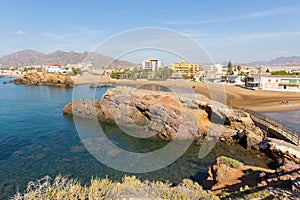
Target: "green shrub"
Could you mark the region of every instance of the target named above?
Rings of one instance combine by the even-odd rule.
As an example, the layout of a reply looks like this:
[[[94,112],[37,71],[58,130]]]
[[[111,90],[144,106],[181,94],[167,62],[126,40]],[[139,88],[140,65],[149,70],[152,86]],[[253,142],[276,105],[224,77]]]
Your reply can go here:
[[[227,165],[233,168],[238,169],[242,167],[243,165],[243,163],[231,158],[229,158],[225,156],[221,156],[217,158],[219,159],[218,160],[222,163]]]

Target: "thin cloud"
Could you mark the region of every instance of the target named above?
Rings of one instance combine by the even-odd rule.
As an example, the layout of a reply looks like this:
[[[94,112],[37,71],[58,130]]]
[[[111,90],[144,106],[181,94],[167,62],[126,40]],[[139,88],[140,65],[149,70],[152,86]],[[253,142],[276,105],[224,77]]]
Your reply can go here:
[[[222,38],[222,40],[229,40],[246,39],[265,39],[279,37],[285,37],[296,36],[300,36],[300,32],[272,32],[268,33],[256,33],[244,35],[233,36]]]
[[[24,35],[25,33],[26,32],[20,30],[15,33],[17,35]]]
[[[116,17],[123,16],[128,14],[128,12],[122,11],[120,12],[112,13],[105,16],[105,17],[110,18]]]
[[[189,21],[172,21],[166,22],[166,24],[181,25],[189,25],[206,24],[210,24],[228,22],[237,21],[265,17],[279,15],[297,12],[300,12],[300,7],[283,7],[275,9],[261,11],[249,13],[249,14],[237,16],[226,18],[215,19],[209,20]]]
[[[187,36],[193,38],[205,38],[209,36],[205,34],[198,30],[191,29],[188,29],[180,31],[185,34]]]
[[[300,10],[300,8],[298,7],[280,7],[282,8],[268,10],[256,12],[251,13],[246,17],[253,18],[261,17],[272,16],[277,15],[290,13],[293,12],[299,12]]]
[[[43,33],[43,35],[51,39],[56,40],[64,40],[67,38],[63,35],[60,35],[55,33],[49,32],[45,32],[47,33]]]

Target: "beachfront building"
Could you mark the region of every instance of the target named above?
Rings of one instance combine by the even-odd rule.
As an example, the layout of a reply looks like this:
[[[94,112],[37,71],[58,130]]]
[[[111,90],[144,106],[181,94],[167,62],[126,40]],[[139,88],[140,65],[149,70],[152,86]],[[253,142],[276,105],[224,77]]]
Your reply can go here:
[[[245,88],[256,90],[260,88],[261,78],[261,76],[257,75],[255,76],[254,74],[253,76],[249,76],[245,78]]]
[[[245,86],[246,88],[253,89],[259,89],[271,91],[277,91],[296,92],[300,92],[300,77],[298,76],[293,76],[273,75],[268,75],[264,76],[258,75],[254,75],[256,76],[250,76],[246,77]]]
[[[184,76],[190,77],[196,75],[196,73],[200,71],[201,67],[201,65],[199,64],[194,64],[188,63],[185,61],[180,61],[182,62],[171,64],[172,71],[173,70],[180,73]]]
[[[262,90],[279,91],[296,92],[300,92],[300,87],[299,89],[300,83],[300,77],[296,76],[277,76],[273,75],[275,76],[270,76],[262,77],[261,80],[261,86]]]
[[[162,61],[159,60],[155,58],[150,58],[150,59],[143,61],[142,66],[143,69],[148,69],[154,72],[158,70],[158,69],[163,67],[163,65]]]

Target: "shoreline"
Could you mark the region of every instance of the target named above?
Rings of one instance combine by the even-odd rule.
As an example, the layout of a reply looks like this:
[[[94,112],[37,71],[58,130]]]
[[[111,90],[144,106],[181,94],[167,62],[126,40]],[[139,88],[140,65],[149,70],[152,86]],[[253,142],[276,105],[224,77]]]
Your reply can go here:
[[[179,81],[164,81],[126,80],[114,80],[110,82],[119,85],[132,85],[141,86],[147,84],[153,84],[160,85],[168,87],[173,85],[179,87],[193,89],[196,93],[201,94],[209,98],[213,97],[215,101],[221,96],[226,96],[225,99],[220,98],[220,102],[225,104],[230,107],[240,109],[249,109],[253,110],[257,112],[280,112],[296,110],[300,110],[300,93],[285,92],[269,91],[258,90],[256,91],[239,87],[239,86],[226,85],[220,84],[215,84],[199,82],[192,82],[177,80]],[[281,102],[287,100],[290,102],[289,105],[283,104]]]
[[[22,76],[23,75],[12,75],[4,74],[0,74],[0,77],[5,77],[18,78]]]
[[[184,89],[193,89],[196,93],[201,94],[209,98],[220,102],[230,107],[238,109],[249,109],[258,112],[282,112],[287,111],[300,110],[300,93],[270,91],[256,90],[252,90],[230,85],[210,83],[198,82],[192,82],[185,80],[147,81],[149,80],[120,80],[105,78],[100,78],[94,75],[88,76],[69,76],[75,83],[75,85],[90,84],[95,82],[106,83],[123,86],[130,85],[135,85],[136,87],[140,87],[144,85],[151,85],[151,84],[164,86],[168,88],[168,87],[173,86]],[[0,77],[6,77],[17,78],[21,75],[8,75],[0,74]],[[288,105],[281,103],[286,100],[290,101]]]

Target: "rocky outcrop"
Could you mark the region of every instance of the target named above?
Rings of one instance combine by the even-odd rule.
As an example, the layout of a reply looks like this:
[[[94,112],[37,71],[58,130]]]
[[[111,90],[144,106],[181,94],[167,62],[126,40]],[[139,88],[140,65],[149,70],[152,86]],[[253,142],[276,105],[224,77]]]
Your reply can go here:
[[[80,117],[96,117],[101,121],[109,123],[115,123],[127,130],[132,134],[145,138],[148,137],[157,137],[162,140],[183,139],[198,137],[204,135],[206,131],[206,126],[210,124],[206,111],[199,108],[198,102],[194,102],[186,99],[180,99],[176,96],[169,93],[145,90],[136,90],[132,88],[124,87],[108,90],[101,100],[94,101],[81,99],[73,101],[64,107],[63,112],[66,114],[73,114]]]
[[[102,99],[93,101],[82,99],[76,100],[66,105],[62,111],[66,114],[73,114],[79,117],[95,117],[101,121],[109,123],[115,123],[124,128],[127,128],[131,134],[135,134],[139,137],[157,137],[162,140],[197,138],[205,136],[209,128],[212,128],[211,124],[216,124],[225,128],[218,129],[218,135],[227,132],[231,133],[230,137],[232,141],[238,132],[248,136],[252,134],[251,130],[257,130],[249,115],[241,110],[230,109],[222,104],[210,101],[202,95],[197,94],[179,94],[175,95],[169,92],[164,92],[144,90],[125,87],[119,87],[108,90],[103,96]],[[261,141],[251,142],[247,146],[256,145]],[[260,137],[261,133],[258,128],[256,135]],[[223,136],[225,139],[227,136]]]
[[[257,185],[260,187],[265,187],[282,188],[291,190],[296,193],[300,193],[300,164],[296,164],[289,161],[285,160],[283,164],[278,168],[276,169],[275,173],[262,173],[260,174],[261,182]]]
[[[101,84],[97,83],[99,84],[93,83],[92,84],[91,83],[89,87],[92,88],[101,88],[99,89],[104,88],[108,88],[113,86],[110,84]]]
[[[300,164],[300,147],[292,144],[285,141],[273,138],[265,138],[262,142],[259,147],[263,151],[270,157],[273,159],[280,165],[283,163],[284,159],[291,161],[297,164]]]
[[[208,172],[209,176],[208,179],[213,181],[214,184],[220,183],[221,182],[228,181],[229,177],[239,171],[239,167],[240,169],[243,165],[244,164],[236,160],[223,156],[217,158],[215,163],[209,168]]]
[[[53,74],[37,72],[38,73],[29,73],[15,80],[14,81],[15,84],[35,85],[47,85],[51,86],[68,87],[72,87],[74,86],[74,82],[69,76]]]
[[[300,165],[285,160],[283,165],[275,170],[268,169],[252,166],[244,165],[240,162],[231,158],[222,156],[217,158],[215,163],[208,168],[208,176],[207,180],[203,182],[204,187],[212,191],[216,194],[220,194],[224,192],[229,193],[228,199],[239,199],[243,197],[242,199],[251,199],[258,196],[257,195],[259,191],[263,191],[268,196],[273,198],[280,197],[284,199],[298,199],[300,196]]]

